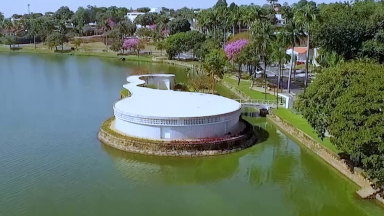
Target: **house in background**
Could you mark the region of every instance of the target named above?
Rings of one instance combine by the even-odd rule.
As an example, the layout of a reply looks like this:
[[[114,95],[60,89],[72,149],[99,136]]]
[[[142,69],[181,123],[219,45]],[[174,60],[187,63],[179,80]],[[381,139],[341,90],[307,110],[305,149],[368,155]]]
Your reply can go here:
[[[296,57],[296,62],[303,64],[301,63],[304,63],[305,65],[306,59],[307,47],[295,47],[294,50],[292,50],[292,47],[285,52],[289,55],[291,55],[293,51],[294,53],[294,54]],[[314,52],[311,48],[309,51],[309,60],[311,60],[313,56]]]
[[[286,20],[281,16],[283,15],[279,13],[281,5],[279,3],[275,3],[277,4],[274,4],[274,11],[276,12],[275,16],[276,20],[277,23],[275,23],[279,26],[284,26],[286,24]]]
[[[142,12],[133,11],[128,13],[127,14],[127,18],[133,22],[134,22],[135,18],[139,15],[146,14]],[[137,25],[138,28],[142,27],[140,26],[142,25]]]
[[[159,13],[159,15],[162,11],[162,8],[161,7],[158,7],[154,8],[150,8],[152,9],[148,12],[153,13]]]

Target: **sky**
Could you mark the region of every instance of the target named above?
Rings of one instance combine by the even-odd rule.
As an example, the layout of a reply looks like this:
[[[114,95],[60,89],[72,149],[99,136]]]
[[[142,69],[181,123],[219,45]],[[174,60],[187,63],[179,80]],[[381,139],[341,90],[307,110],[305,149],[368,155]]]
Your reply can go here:
[[[28,4],[30,4],[30,8],[31,12],[38,13],[44,13],[48,11],[56,11],[59,7],[64,6],[68,6],[72,11],[76,11],[78,7],[82,6],[85,7],[88,5],[95,5],[99,7],[107,7],[112,6],[132,8],[134,9],[140,7],[162,7],[173,8],[177,9],[186,6],[189,8],[208,8],[214,5],[217,0],[194,0],[190,1],[174,0],[138,0],[140,1],[134,0],[68,0],[63,1],[53,0],[1,0],[0,8],[0,12],[4,13],[5,17],[9,17],[15,14],[23,14],[28,13]],[[228,4],[234,2],[239,5],[244,4],[248,4],[253,3],[258,5],[262,5],[268,2],[265,0],[227,0]],[[318,3],[326,3],[333,2],[336,0],[314,0]],[[299,0],[280,0],[280,3],[288,2],[290,4],[297,2]]]

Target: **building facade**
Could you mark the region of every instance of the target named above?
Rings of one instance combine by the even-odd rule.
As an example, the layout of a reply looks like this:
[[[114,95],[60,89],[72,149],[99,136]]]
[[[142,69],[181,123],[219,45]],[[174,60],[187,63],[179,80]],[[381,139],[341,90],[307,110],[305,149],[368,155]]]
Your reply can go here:
[[[241,110],[241,104],[233,100],[218,96],[199,93],[181,92],[173,91],[174,81],[174,75],[158,74],[160,75],[154,75],[132,76],[127,79],[130,83],[123,86],[131,92],[132,96],[124,99],[115,103],[114,108],[115,121],[114,126],[116,130],[125,135],[148,139],[157,139],[174,140],[210,138],[236,134],[243,130],[245,126],[240,120]],[[150,85],[157,89],[152,89],[144,87]]]

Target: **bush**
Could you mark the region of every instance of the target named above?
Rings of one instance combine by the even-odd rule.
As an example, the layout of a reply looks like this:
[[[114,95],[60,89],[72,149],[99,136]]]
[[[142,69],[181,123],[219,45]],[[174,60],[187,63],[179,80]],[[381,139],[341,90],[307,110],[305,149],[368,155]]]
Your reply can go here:
[[[17,43],[16,37],[14,36],[5,36],[1,38],[1,42],[5,45],[9,45],[10,48],[12,48],[12,45]]]
[[[152,33],[152,30],[148,28],[143,27],[136,30],[136,35],[139,37],[151,37]]]
[[[193,76],[189,78],[188,85],[190,90],[192,91],[199,92],[197,91],[209,90],[211,86],[210,78],[206,75],[202,74],[194,76]]]
[[[110,48],[111,50],[117,52],[121,50],[123,46],[123,42],[119,39],[117,39],[113,40],[113,41]]]
[[[75,38],[77,39],[74,39],[73,43],[75,47],[76,51],[81,45],[81,40],[79,38]]]
[[[175,91],[188,91],[188,85],[184,83],[179,83],[175,84],[175,85],[173,89]]]

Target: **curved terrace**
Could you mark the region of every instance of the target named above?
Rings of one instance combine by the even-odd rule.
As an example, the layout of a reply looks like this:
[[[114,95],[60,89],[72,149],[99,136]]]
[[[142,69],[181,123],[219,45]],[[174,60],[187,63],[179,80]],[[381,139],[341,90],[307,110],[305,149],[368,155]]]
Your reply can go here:
[[[129,97],[117,102],[114,106],[115,111],[133,116],[152,118],[183,118],[217,116],[238,111],[241,109],[241,104],[236,101],[223,97],[215,95],[188,92],[172,91],[174,75],[164,74],[153,74],[149,75],[145,75],[131,76],[127,78],[128,83],[123,86],[133,94]],[[153,85],[160,89],[154,89],[143,87],[143,86],[147,82]],[[159,90],[161,89],[168,89],[169,90]]]

